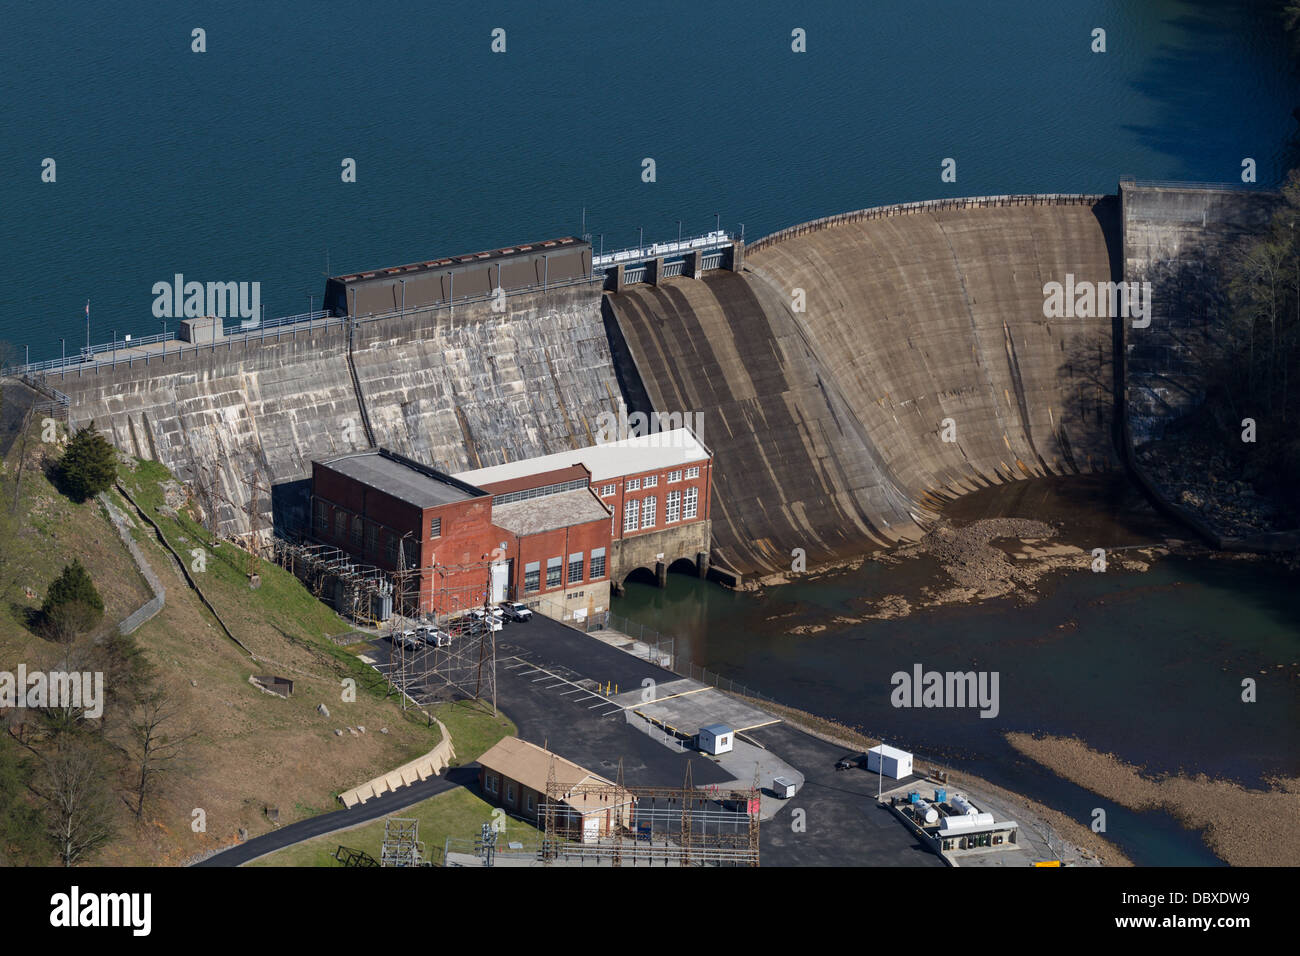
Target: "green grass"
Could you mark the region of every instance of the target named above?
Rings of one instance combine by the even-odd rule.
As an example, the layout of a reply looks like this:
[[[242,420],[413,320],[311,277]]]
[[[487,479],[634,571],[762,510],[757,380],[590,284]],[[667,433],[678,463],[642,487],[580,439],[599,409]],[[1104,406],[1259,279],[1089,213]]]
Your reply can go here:
[[[473,840],[481,834],[482,824],[493,822],[493,807],[469,790],[459,788],[425,800],[392,815],[419,820],[418,836],[425,848],[424,858],[440,861],[446,839]],[[366,852],[376,859],[380,859],[385,820],[381,819],[355,828],[318,837],[273,853],[247,864],[251,866],[324,867],[340,867],[334,856],[339,845]],[[532,850],[540,845],[541,833],[535,827],[513,818],[505,818],[505,832],[499,834],[500,846],[515,840]]]
[[[502,713],[493,718],[488,706],[473,701],[459,701],[452,703],[442,703],[429,708],[430,712],[443,722],[452,738],[455,754],[452,766],[462,766],[474,761],[504,737],[515,735],[517,730],[512,721]]]
[[[105,602],[105,626],[124,617],[152,596],[97,500],[74,502],[59,493],[41,466],[58,460],[58,448],[41,443],[41,424],[38,419],[30,424],[25,450],[27,459],[16,509],[14,505],[15,478],[19,469],[19,450],[24,447],[21,438],[15,442],[0,472],[0,651],[9,663],[46,644],[31,628],[34,610],[39,607],[47,586],[74,557],[83,561]],[[33,599],[26,596],[27,586],[35,592]]]
[[[273,563],[251,555],[227,541],[213,547],[211,534],[182,509],[173,516],[158,511],[165,501],[160,484],[173,478],[169,470],[155,461],[137,460],[135,468],[120,467],[119,481],[161,530],[171,547],[189,564],[191,550],[200,546],[206,551],[205,572],[193,575],[198,584],[219,609],[238,608],[241,613],[255,615],[258,621],[276,629],[289,642],[307,645],[315,652],[327,656],[343,673],[357,680],[358,689],[381,701],[389,695],[389,687],[380,674],[357,658],[356,654],[325,639],[327,635],[342,633],[351,629],[347,622],[314,596],[293,574]],[[249,588],[247,574],[250,564],[262,583],[254,590]]]
[[[249,590],[247,574],[250,558],[247,552],[227,542],[213,547],[210,533],[182,510],[173,517],[158,512],[164,500],[160,483],[172,479],[171,473],[160,463],[140,460],[134,469],[119,468],[119,480],[139,505],[159,526],[172,547],[186,559],[193,548],[202,547],[207,551],[205,576],[197,579],[205,589],[209,581],[239,589],[242,595],[257,605],[259,617],[282,630],[302,631],[314,637],[341,633],[349,629],[347,623],[309,592],[294,575],[272,563],[258,558],[252,559],[252,566],[262,580],[258,590]]]

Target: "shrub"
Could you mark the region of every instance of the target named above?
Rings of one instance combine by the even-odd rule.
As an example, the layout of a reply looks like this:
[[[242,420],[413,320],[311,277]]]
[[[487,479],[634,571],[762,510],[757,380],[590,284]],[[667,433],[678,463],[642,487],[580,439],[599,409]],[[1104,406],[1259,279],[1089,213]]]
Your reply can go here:
[[[71,438],[59,465],[60,474],[65,491],[76,500],[83,501],[111,487],[117,475],[116,453],[111,445],[98,433],[87,426],[80,429]]]
[[[103,619],[104,607],[103,602],[88,573],[78,560],[74,559],[51,584],[42,607],[42,615],[46,626],[57,640],[68,641],[96,626]]]

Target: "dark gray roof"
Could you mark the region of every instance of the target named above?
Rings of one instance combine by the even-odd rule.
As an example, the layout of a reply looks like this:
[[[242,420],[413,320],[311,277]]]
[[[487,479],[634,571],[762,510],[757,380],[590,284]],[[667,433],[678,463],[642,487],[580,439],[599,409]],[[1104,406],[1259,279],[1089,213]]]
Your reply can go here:
[[[382,450],[374,450],[319,462],[325,467],[420,508],[429,508],[482,496],[487,494],[463,482],[412,461]]]

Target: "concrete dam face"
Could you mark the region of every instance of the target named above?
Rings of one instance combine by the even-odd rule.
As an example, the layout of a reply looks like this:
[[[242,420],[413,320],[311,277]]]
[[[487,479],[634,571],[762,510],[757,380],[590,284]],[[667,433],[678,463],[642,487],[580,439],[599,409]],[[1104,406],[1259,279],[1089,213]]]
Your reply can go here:
[[[347,323],[337,320],[229,340],[144,363],[92,366],[49,382],[71,397],[70,425],[93,424],[123,451],[164,463],[191,486],[201,508],[214,510],[221,535],[239,537],[250,532],[255,483],[259,533],[303,522],[301,496],[293,493],[310,474],[310,460],[381,445],[453,472],[594,444],[600,413],[617,411],[617,384],[601,319],[598,286],[587,283],[541,293],[510,296],[500,314],[484,303],[409,312],[403,316]]]
[[[1113,439],[1115,396],[1112,376],[1116,322],[1108,315],[1050,319],[1043,314],[1046,282],[1105,283],[1121,280],[1120,208],[1116,197],[1079,196],[950,201],[868,210],[785,230],[746,249],[742,272],[707,272],[702,279],[672,278],[606,295],[607,322],[630,403],[663,412],[703,413],[701,439],[715,452],[713,514],[714,560],[743,574],[789,571],[794,548],[803,548],[810,566],[919,536],[938,502],[982,486],[1035,476],[1108,470],[1122,461]]]

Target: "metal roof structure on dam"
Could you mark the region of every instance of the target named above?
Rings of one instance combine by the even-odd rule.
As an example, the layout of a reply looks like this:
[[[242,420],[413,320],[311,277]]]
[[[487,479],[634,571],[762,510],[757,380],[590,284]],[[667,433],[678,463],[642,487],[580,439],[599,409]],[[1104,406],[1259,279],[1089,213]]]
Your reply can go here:
[[[560,284],[592,275],[592,250],[589,242],[569,236],[472,253],[330,277],[327,281],[324,304],[334,315],[365,315],[404,309],[412,309],[492,294],[497,287],[508,293]]]

